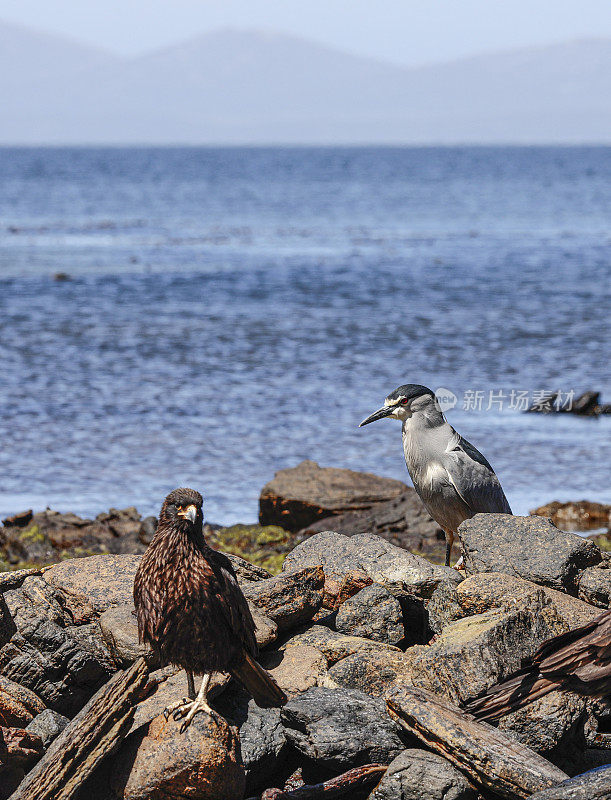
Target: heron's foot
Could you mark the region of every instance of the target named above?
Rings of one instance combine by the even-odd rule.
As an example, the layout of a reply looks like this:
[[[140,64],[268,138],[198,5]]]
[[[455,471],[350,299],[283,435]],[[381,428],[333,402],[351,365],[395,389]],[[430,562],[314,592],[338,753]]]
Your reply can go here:
[[[194,717],[199,711],[207,714],[213,719],[217,717],[217,713],[209,705],[205,698],[184,702],[174,711],[173,716],[174,722],[184,718],[179,732],[182,734],[190,725]]]

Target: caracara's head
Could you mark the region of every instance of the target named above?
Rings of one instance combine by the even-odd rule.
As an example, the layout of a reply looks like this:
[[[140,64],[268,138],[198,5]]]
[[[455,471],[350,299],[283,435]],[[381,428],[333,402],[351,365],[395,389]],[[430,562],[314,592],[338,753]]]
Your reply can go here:
[[[384,406],[376,411],[360,423],[359,427],[366,425],[383,418],[397,419],[403,421],[407,419],[417,412],[435,405],[435,395],[430,389],[422,385],[412,384],[406,384],[399,387],[388,395],[385,400]]]
[[[188,531],[201,525],[203,520],[203,513],[202,509],[203,499],[201,493],[189,488],[179,488],[172,491],[166,498],[161,509],[159,522]]]

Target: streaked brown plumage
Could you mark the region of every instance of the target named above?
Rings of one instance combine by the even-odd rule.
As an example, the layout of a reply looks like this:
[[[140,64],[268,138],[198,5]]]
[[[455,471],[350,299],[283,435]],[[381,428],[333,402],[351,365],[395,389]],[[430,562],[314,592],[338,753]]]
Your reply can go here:
[[[196,710],[210,710],[206,701],[206,691],[210,674],[217,671],[230,672],[251,692],[257,704],[264,707],[283,705],[287,698],[271,677],[254,659],[257,653],[254,622],[230,561],[225,555],[208,547],[203,534],[202,496],[192,489],[180,488],[167,495],[161,509],[157,531],[141,561],[134,580],[134,596],[140,640],[148,644],[159,653],[162,663],[171,663],[185,668],[189,679],[189,693],[193,700],[193,673],[204,675],[197,708],[188,712],[186,723],[190,722]],[[179,708],[178,717],[186,715]]]
[[[507,680],[490,688],[483,696],[467,703],[465,709],[480,719],[496,721],[509,712],[514,711],[557,689],[571,691],[587,696],[603,698],[611,695],[611,611],[607,611],[585,625],[550,639],[543,643],[532,658],[531,662]]]

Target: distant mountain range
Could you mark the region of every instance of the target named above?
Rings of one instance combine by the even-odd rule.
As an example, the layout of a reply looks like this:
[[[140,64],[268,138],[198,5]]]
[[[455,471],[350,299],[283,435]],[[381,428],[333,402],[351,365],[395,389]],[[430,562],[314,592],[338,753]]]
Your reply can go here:
[[[611,39],[590,39],[469,58],[420,68],[406,68],[359,57],[286,35],[244,30],[222,30],[138,58],[126,59],[59,37],[0,23],[0,144],[134,144],[414,143],[421,144],[480,143],[611,143]]]

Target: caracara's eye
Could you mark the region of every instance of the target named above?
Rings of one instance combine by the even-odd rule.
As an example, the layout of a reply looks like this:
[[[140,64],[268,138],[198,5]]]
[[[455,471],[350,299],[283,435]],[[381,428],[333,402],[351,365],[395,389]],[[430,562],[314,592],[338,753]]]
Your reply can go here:
[[[408,398],[402,398],[400,402],[401,405],[407,405],[409,401]]]

